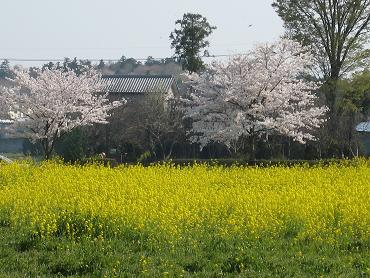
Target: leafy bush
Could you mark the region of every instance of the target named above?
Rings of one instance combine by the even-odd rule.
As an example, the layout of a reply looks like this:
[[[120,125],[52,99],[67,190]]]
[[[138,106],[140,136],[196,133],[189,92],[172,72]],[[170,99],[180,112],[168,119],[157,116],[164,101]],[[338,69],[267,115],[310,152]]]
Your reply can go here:
[[[65,162],[75,162],[83,160],[87,156],[88,145],[86,137],[84,133],[81,129],[75,129],[70,133],[66,135],[56,145],[55,149],[57,154],[63,158]]]

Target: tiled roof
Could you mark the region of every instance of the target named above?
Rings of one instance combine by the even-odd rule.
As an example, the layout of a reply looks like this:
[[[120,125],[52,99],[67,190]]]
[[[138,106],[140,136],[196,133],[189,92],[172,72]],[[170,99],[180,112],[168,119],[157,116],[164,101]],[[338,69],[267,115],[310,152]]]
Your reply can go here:
[[[356,131],[361,132],[370,132],[370,121],[368,122],[363,122],[359,123],[356,127]]]
[[[7,163],[11,163],[14,162],[10,159],[4,156],[0,155],[0,161],[3,161]]]
[[[168,92],[171,87],[175,82],[174,76],[170,76],[162,75],[164,76],[136,75],[106,75],[102,77],[107,87],[107,91],[111,93],[149,93],[164,92]]]
[[[11,120],[0,119],[0,124],[11,124],[15,121]]]

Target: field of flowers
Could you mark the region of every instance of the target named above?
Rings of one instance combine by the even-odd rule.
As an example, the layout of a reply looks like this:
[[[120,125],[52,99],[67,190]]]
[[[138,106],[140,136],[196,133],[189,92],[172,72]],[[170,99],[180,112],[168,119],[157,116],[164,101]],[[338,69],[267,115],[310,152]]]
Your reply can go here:
[[[370,235],[370,172],[369,161],[359,160],[326,166],[269,167],[265,168],[236,166],[230,167],[198,165],[183,167],[168,164],[148,167],[136,166],[109,168],[95,165],[85,166],[70,166],[52,162],[47,162],[37,166],[25,163],[0,165],[0,225],[10,227],[12,231],[26,233],[31,237],[40,239],[65,238],[72,242],[84,240],[107,241],[115,239],[145,241],[148,250],[160,250],[164,248],[169,252],[175,252],[179,245],[187,252],[192,253],[203,245],[212,242],[217,249],[223,242],[234,242],[235,251],[245,246],[236,242],[287,239],[293,244],[306,241],[322,244],[351,246],[355,244],[368,247]]]

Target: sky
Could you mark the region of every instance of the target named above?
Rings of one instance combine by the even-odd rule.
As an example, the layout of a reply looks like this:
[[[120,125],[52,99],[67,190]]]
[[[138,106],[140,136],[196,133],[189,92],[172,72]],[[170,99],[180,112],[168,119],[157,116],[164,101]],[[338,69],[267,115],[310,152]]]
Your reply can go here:
[[[218,27],[209,38],[211,46],[208,51],[214,55],[226,55],[244,53],[258,43],[273,41],[279,38],[283,32],[282,23],[271,6],[272,0],[137,0],[133,1],[115,0],[0,0],[1,13],[0,20],[0,59],[61,59],[68,57],[82,59],[119,59],[122,55],[138,59],[150,56],[157,58],[171,57],[174,51],[170,47],[169,33],[175,29],[175,21],[181,18],[185,12],[199,13],[207,18],[210,24]],[[46,62],[11,61],[11,65],[20,64],[27,66],[42,64]]]

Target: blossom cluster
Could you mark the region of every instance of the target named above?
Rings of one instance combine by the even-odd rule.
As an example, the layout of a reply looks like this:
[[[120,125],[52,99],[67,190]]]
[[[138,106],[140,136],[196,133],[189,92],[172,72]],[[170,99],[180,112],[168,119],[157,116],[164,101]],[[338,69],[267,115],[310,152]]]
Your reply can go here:
[[[302,143],[315,139],[313,132],[324,123],[324,118],[327,108],[323,106],[319,106],[317,102],[318,98],[315,94],[318,84],[304,78],[312,64],[313,58],[309,51],[298,43],[287,39],[284,39],[272,44],[260,45],[245,55],[233,56],[228,61],[212,63],[207,70],[200,75],[194,74],[188,76],[190,85],[193,89],[187,113],[187,117],[191,118],[193,123],[191,133],[193,142],[198,142],[202,148],[210,142],[221,142],[229,146],[243,136],[247,137],[273,134],[275,133],[291,137],[295,140]]]

